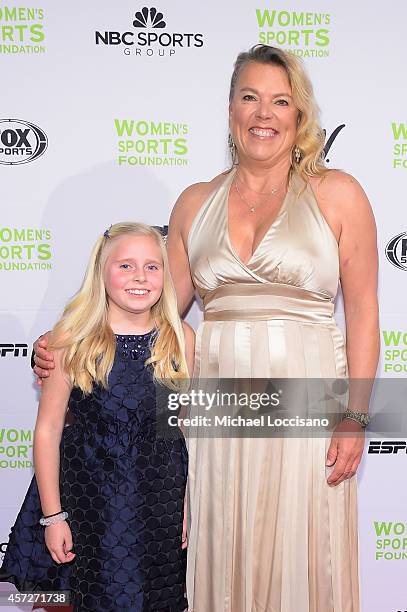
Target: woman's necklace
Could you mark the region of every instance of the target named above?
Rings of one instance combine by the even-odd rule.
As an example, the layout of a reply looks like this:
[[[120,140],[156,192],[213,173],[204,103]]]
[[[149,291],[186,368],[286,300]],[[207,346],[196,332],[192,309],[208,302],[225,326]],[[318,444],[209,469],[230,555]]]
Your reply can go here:
[[[238,195],[243,202],[248,208],[251,213],[255,213],[258,206],[258,204],[254,205],[249,203],[245,197],[241,192],[238,186],[238,180],[242,181],[242,184],[246,186],[237,174],[236,174],[234,182],[235,187]],[[281,188],[284,183],[284,181],[278,186],[273,188],[269,193],[255,192],[253,193],[258,193],[258,195],[268,195],[270,198],[275,196],[279,192]],[[247,187],[247,189],[251,189]],[[255,190],[250,190],[253,191]]]

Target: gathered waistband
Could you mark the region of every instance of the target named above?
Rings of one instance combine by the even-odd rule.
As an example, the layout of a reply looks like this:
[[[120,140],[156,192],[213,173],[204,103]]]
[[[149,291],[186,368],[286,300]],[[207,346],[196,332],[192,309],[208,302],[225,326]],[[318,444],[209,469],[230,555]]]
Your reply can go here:
[[[272,320],[293,320],[312,323],[333,323],[334,305],[333,300],[323,294],[280,283],[236,283],[221,286],[205,295],[203,300],[205,309],[204,316],[204,321],[249,321]]]

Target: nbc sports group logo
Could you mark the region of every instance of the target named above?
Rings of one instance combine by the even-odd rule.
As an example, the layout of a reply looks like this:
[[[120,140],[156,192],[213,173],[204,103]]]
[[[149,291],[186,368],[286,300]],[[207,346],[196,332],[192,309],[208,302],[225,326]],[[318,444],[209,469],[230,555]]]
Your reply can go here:
[[[36,160],[46,151],[48,144],[48,139],[45,133],[41,128],[30,122],[24,120],[14,119],[0,119],[0,164],[9,165],[18,165],[27,163]]]
[[[202,33],[183,33],[167,31],[167,23],[162,12],[158,11],[155,7],[144,7],[135,13],[131,21],[131,29],[125,31],[111,30],[95,30],[95,45],[122,48],[124,55],[170,57],[175,55],[177,51],[188,49],[198,49],[204,46],[204,37]]]

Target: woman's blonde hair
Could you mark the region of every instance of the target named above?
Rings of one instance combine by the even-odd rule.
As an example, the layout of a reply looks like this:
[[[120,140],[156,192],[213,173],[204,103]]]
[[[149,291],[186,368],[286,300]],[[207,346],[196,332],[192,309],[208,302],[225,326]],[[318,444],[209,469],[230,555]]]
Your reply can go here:
[[[250,62],[254,62],[279,66],[285,70],[292,90],[293,101],[299,112],[296,140],[291,153],[292,170],[298,173],[306,181],[309,176],[323,175],[328,170],[325,166],[323,153],[324,147],[325,135],[319,123],[319,109],[314,97],[313,88],[302,61],[293,54],[274,47],[259,44],[254,46],[247,52],[240,53],[236,60],[230,86],[229,103],[233,100],[237,80],[244,67]],[[237,151],[232,144],[231,151],[233,165],[237,162]],[[299,150],[300,158],[297,162],[295,154],[296,146]]]
[[[109,374],[113,364],[116,348],[115,336],[108,322],[108,302],[104,279],[104,268],[109,255],[118,238],[127,235],[151,237],[159,247],[162,253],[164,277],[162,294],[150,311],[157,331],[151,347],[151,357],[145,362],[153,365],[154,378],[173,389],[177,389],[188,377],[183,329],[178,313],[175,291],[169,272],[168,258],[164,241],[159,232],[152,227],[141,223],[123,222],[114,225],[98,239],[93,249],[81,288],[65,308],[62,316],[54,328],[51,337],[51,348],[64,348],[63,367],[72,385],[80,388],[85,393],[90,393],[94,383],[107,387]]]

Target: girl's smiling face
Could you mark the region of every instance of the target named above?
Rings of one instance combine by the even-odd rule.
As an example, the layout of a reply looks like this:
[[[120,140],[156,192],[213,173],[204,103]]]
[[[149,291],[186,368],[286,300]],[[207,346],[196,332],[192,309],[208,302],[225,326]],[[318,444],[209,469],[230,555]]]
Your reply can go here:
[[[125,235],[116,239],[107,258],[104,269],[104,281],[108,299],[109,311],[117,314],[121,311],[137,314],[147,313],[161,297],[164,279],[164,273],[161,249],[153,237],[140,235]]]

